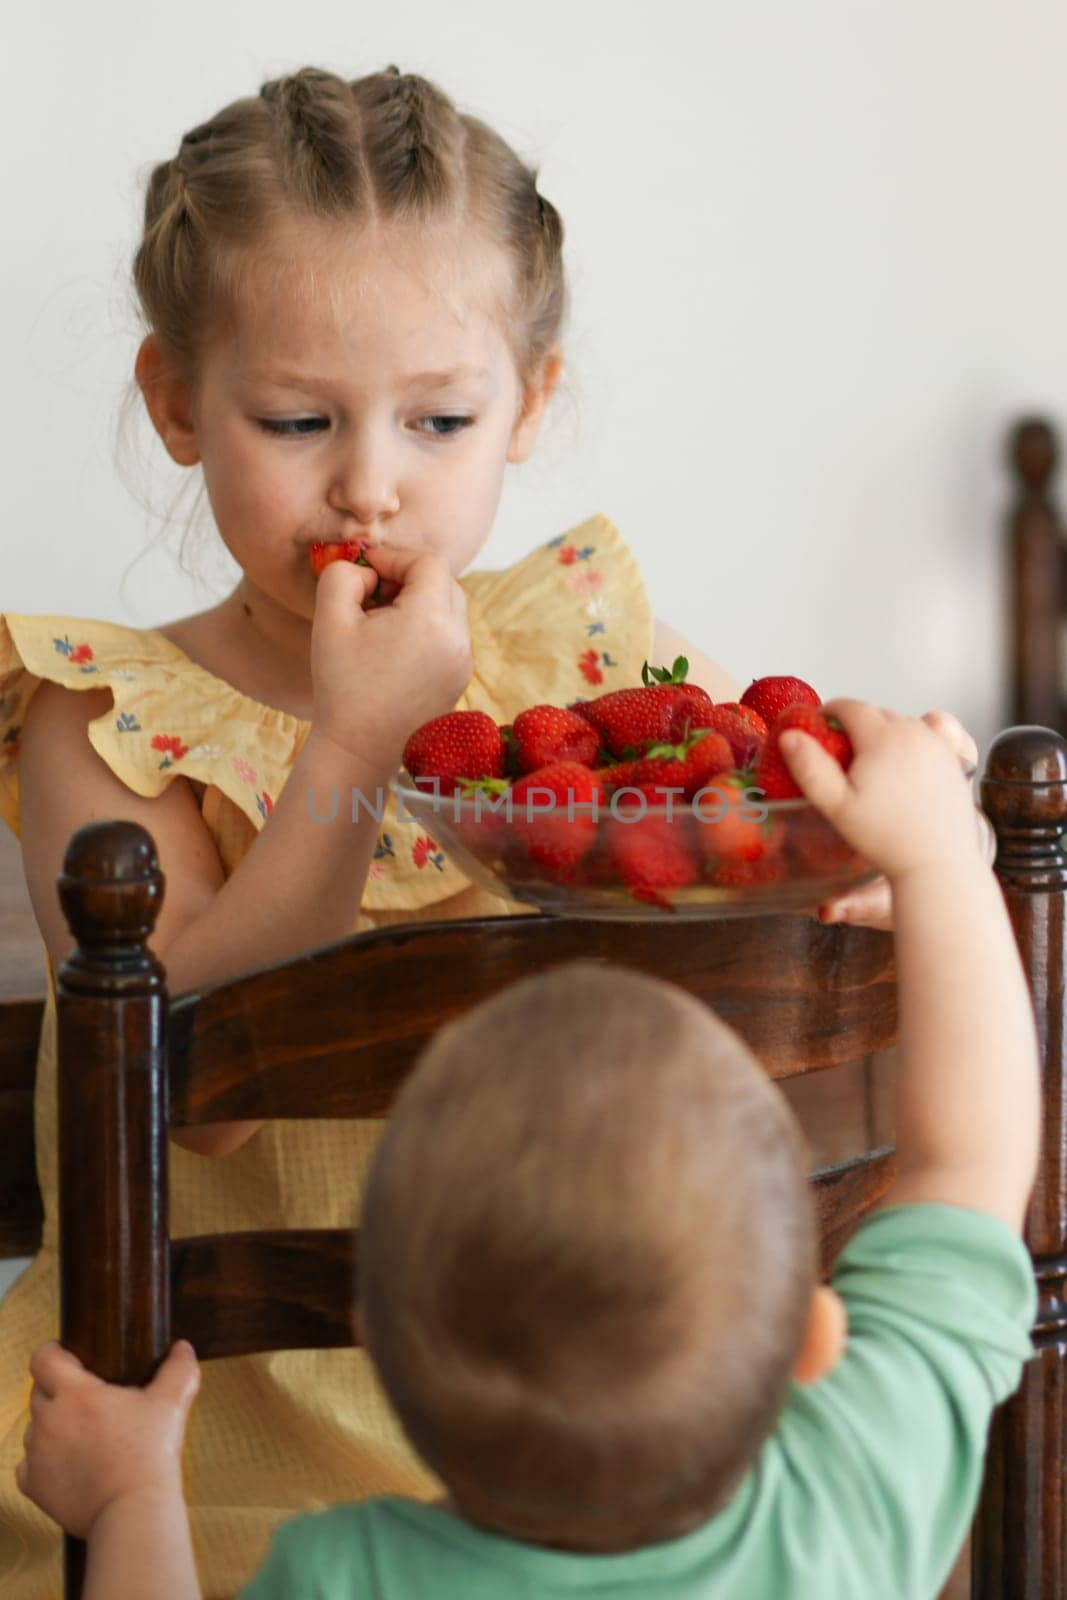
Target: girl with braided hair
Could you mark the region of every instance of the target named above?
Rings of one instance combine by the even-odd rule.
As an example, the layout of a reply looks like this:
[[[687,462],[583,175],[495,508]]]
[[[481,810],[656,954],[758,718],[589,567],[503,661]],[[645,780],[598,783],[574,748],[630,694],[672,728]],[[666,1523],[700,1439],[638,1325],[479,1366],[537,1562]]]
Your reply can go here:
[[[138,390],[170,458],[201,471],[218,533],[242,573],[233,591],[212,608],[149,631],[71,617],[0,615],[0,814],[21,837],[27,881],[45,943],[49,990],[37,1061],[37,1151],[45,1214],[43,1249],[0,1305],[0,1589],[7,1600],[54,1600],[60,1586],[58,1530],[15,1489],[27,1417],[29,1353],[57,1333],[54,975],[73,945],[53,891],[68,839],[90,817],[140,821],[152,834],[168,887],[152,945],[178,995],[359,931],[393,923],[523,910],[483,892],[392,810],[310,826],[309,797],[321,823],[330,791],[385,789],[414,727],[458,705],[508,723],[520,708],[638,682],[642,664],[685,653],[713,700],[735,700],[739,686],[653,618],[638,568],[605,516],[553,537],[505,572],[468,572],[491,530],[506,467],[529,457],[561,371],[565,294],[562,220],[528,168],[498,135],[423,78],[389,69],[351,81],[308,67],[270,82],[185,134],[177,155],[152,170],[132,273],[146,329],[134,366]],[[209,1364],[187,1444],[187,1488],[205,1596],[233,1596],[261,1560],[276,1524],[299,1509],[388,1492],[431,1499],[440,1489],[406,1444],[361,1349],[268,1353]],[[313,1121],[215,1127],[176,1134],[171,1155],[171,1215],[174,1234],[350,1225],[379,1132],[378,1124]],[[361,540],[369,566],[337,560],[314,576],[311,545]]]
[[[153,942],[175,995],[387,923],[523,910],[480,891],[393,810],[311,826],[308,800],[322,818],[331,792],[384,790],[416,725],[455,707],[484,710],[504,724],[522,707],[638,681],[644,660],[677,654],[678,640],[655,630],[635,560],[604,516],[549,540],[508,571],[465,573],[489,536],[507,465],[528,457],[560,372],[565,299],[561,220],[530,170],[496,134],[424,79],[389,69],[350,81],[310,67],[270,82],[193,129],[151,173],[132,274],[147,331],[136,356],[136,386],[170,457],[201,469],[218,533],[242,572],[234,591],[213,608],[148,631],[79,618],[5,614],[0,620],[0,813],[21,838],[28,884],[46,945],[49,993],[37,1064],[37,1146],[46,1216],[42,1251],[0,1304],[0,1590],[7,1600],[51,1600],[60,1593],[59,1531],[17,1492],[33,1348],[57,1333],[54,975],[73,947],[53,890],[69,837],[100,814],[143,822],[154,839],[168,887]],[[274,1353],[210,1363],[189,1446],[188,1487],[205,1595],[233,1596],[257,1565],[282,1517],[345,1496],[395,1492],[429,1498],[441,1491],[405,1443],[360,1349]],[[177,1135],[170,1155],[174,1234],[351,1224],[379,1125],[312,1121],[218,1127]],[[314,576],[311,544],[364,540],[370,567],[337,560]],[[734,698],[737,686],[709,663],[695,673],[718,698]]]

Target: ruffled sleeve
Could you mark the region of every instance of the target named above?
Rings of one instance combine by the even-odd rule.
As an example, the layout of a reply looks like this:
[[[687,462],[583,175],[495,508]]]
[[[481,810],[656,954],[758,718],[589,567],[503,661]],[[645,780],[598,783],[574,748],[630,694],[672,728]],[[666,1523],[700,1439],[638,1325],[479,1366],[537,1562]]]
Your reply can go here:
[[[293,715],[259,704],[192,662],[177,646],[156,630],[137,630],[101,620],[0,613],[0,817],[19,834],[18,758],[21,732],[29,701],[43,679],[77,690],[108,688],[113,705],[88,725],[89,742],[113,773],[135,793],[150,798],[160,795],[176,775],[200,782],[238,809],[254,828],[261,826],[309,729]]]

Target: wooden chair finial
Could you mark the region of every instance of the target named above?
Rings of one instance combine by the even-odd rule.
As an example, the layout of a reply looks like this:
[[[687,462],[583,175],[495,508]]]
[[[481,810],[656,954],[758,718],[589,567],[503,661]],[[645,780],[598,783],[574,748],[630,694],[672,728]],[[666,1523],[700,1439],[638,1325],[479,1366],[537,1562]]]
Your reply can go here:
[[[1058,464],[1058,443],[1055,431],[1049,422],[1041,417],[1023,418],[1011,431],[1009,442],[1010,458],[1020,479],[1031,493],[1044,496]]]
[[[65,968],[99,971],[105,961],[113,976],[128,980],[133,974],[154,965],[144,948],[154,929],[166,885],[151,836],[138,823],[116,820],[91,822],[78,829],[69,842],[57,886],[61,905],[78,946]]]

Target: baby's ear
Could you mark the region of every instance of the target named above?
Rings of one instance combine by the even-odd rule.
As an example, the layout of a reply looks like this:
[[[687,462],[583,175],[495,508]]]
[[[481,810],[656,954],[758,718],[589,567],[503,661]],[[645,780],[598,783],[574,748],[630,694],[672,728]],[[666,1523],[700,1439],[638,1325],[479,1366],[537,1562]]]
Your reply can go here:
[[[142,340],[135,362],[135,377],[155,428],[172,458],[179,464],[189,466],[196,464],[200,458],[193,419],[191,387],[178,373],[173,363],[168,360],[161,344],[153,334]]]
[[[551,347],[524,386],[522,408],[513,430],[507,453],[507,461],[517,463],[527,459],[534,446],[545,410],[559,381],[563,366],[562,346],[558,344]]]
[[[794,1362],[792,1373],[793,1380],[801,1384],[814,1384],[827,1375],[837,1363],[844,1351],[847,1335],[847,1315],[843,1301],[833,1289],[824,1285],[818,1285],[813,1292],[803,1341]]]

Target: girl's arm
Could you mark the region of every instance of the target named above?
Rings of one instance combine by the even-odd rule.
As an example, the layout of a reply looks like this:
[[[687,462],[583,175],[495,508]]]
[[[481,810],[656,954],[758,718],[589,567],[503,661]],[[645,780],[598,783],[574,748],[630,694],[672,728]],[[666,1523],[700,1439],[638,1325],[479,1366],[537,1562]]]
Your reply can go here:
[[[295,762],[270,817],[229,880],[187,780],[178,777],[154,800],[135,795],[114,775],[89,744],[86,724],[110,706],[110,691],[75,691],[42,683],[31,702],[24,727],[20,773],[23,860],[30,897],[55,971],[75,948],[55,888],[70,835],[90,819],[114,817],[139,823],[150,832],[167,883],[150,949],[166,966],[168,989],[172,996],[203,988],[352,934],[377,834],[376,820],[363,809],[357,822],[351,820],[351,790],[360,788],[370,799],[389,782],[390,771],[372,768],[311,732]],[[261,1124],[241,1121],[173,1133],[176,1143],[202,1154],[225,1154],[247,1141]],[[316,823],[309,812],[309,795],[316,815],[330,816],[334,790],[338,794],[334,821]]]
[[[652,666],[669,665],[679,656],[683,656],[690,662],[687,680],[705,689],[716,703],[737,701],[743,690],[730,675],[682,636],[658,619],[655,623]]]
[[[372,551],[382,576],[401,586],[394,602],[365,614],[360,606],[377,582],[373,570],[341,562],[328,566],[319,581],[312,646],[317,712],[266,823],[228,879],[186,780],[176,778],[158,798],[146,799],[129,790],[94,752],[86,734],[87,721],[110,709],[111,691],[75,691],[42,684],[31,701],[23,735],[20,777],[23,854],[31,900],[55,969],[74,946],[54,887],[71,833],[90,819],[116,817],[141,823],[154,838],[166,888],[151,948],[165,964],[171,994],[188,993],[352,935],[379,826],[373,812],[400,763],[405,738],[414,727],[451,708],[470,679],[471,659],[465,596],[438,556],[395,548]],[[224,1154],[244,1143],[262,1124],[243,1121],[180,1131],[174,1141],[203,1154]]]

